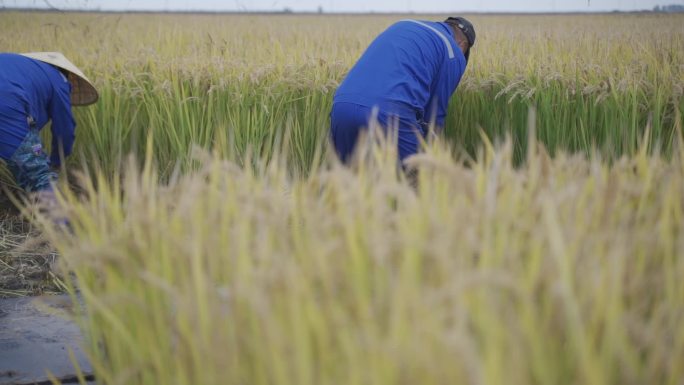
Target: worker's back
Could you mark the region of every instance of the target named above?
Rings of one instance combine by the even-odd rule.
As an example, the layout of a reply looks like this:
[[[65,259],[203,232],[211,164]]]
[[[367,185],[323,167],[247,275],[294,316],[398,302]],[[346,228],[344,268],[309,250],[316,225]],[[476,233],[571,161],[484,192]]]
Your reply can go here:
[[[48,120],[47,108],[53,96],[53,84],[63,84],[68,87],[67,79],[55,68],[48,64],[16,54],[0,53],[0,119],[14,111],[25,115],[29,114],[39,123],[45,124]]]
[[[66,77],[52,65],[16,54],[8,53],[0,53],[0,121],[3,131],[0,141],[0,156],[6,159],[12,156],[12,150],[18,146],[24,138],[29,126],[27,120],[30,115],[37,128],[43,127],[49,121],[57,116],[62,123],[60,128],[65,127],[67,131],[73,131],[73,121],[70,110],[70,93],[71,87]]]
[[[446,104],[459,83],[466,66],[465,58],[457,44],[448,25],[441,23],[406,20],[393,25],[375,39],[349,73],[336,92],[335,102],[348,102],[370,107],[378,107],[384,111],[404,116],[411,115],[419,120],[432,118],[428,115],[437,107],[432,104],[438,101]]]

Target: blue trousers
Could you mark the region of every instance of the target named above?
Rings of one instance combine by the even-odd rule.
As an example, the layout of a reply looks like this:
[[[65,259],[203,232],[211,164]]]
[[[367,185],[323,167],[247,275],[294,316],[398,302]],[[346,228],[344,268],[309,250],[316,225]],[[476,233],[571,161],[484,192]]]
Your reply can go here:
[[[373,108],[346,102],[335,102],[330,115],[331,121],[330,134],[336,153],[345,164],[350,161],[362,131],[368,128],[370,121],[373,117]],[[427,134],[426,130],[418,123],[417,119],[387,113],[379,111],[376,118],[379,125],[385,129],[396,129],[397,131],[399,157],[401,161],[418,152],[421,144],[421,139],[425,138]]]
[[[9,159],[5,159],[9,170],[13,175],[18,185],[23,189],[28,192],[52,191],[52,184],[57,181],[58,177],[57,173],[51,169],[48,155],[44,152],[42,142],[39,134],[40,130],[30,127],[24,139],[17,149],[2,149],[10,153],[14,150],[12,155]],[[3,131],[0,127],[0,135]]]

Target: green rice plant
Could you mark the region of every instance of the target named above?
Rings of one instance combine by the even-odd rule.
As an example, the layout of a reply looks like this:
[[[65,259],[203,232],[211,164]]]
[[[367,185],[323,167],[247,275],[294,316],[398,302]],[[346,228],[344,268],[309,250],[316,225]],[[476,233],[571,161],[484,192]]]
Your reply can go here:
[[[4,12],[0,14],[0,45],[3,51],[60,50],[85,70],[101,90],[102,98],[96,106],[75,110],[79,124],[77,149],[86,163],[101,165],[110,175],[121,166],[121,160],[133,152],[142,160],[148,133],[154,132],[156,161],[163,179],[178,165],[183,169],[193,169],[190,150],[195,144],[209,150],[246,154],[248,148],[265,156],[285,134],[297,151],[287,152],[298,160],[289,164],[299,171],[310,170],[317,146],[326,139],[332,92],[372,39],[387,26],[405,15],[314,16],[240,15],[134,15]],[[648,126],[652,143],[663,155],[672,155],[677,112],[684,108],[684,63],[682,15],[636,15],[528,16],[472,16],[478,30],[478,42],[469,68],[452,103],[445,134],[452,144],[474,155],[480,143],[480,129],[496,141],[512,137],[516,162],[524,159],[527,131],[527,111],[531,106],[537,111],[538,139],[551,151],[599,153],[614,160],[637,151],[639,141]],[[416,18],[442,19],[444,15],[420,15]],[[231,149],[221,145],[230,142]]]
[[[477,158],[454,161],[447,146],[436,143],[409,163],[419,171],[414,189],[396,169],[396,151],[392,143],[364,148],[354,169],[329,161],[306,175],[291,175],[290,157],[255,158],[244,165],[210,154],[199,156],[197,169],[161,184],[150,153],[141,170],[133,161],[116,179],[101,173],[94,179],[85,179],[85,196],[68,193],[61,197],[73,224],[68,234],[45,223],[48,238],[59,248],[71,287],[85,307],[76,317],[89,341],[90,358],[102,384],[434,384],[457,383],[518,384],[570,384],[679,383],[684,375],[683,283],[684,265],[684,154],[679,150],[670,160],[648,154],[648,134],[636,154],[610,163],[558,151],[554,159],[531,138],[525,164],[516,168],[511,140],[496,148],[485,136]]]

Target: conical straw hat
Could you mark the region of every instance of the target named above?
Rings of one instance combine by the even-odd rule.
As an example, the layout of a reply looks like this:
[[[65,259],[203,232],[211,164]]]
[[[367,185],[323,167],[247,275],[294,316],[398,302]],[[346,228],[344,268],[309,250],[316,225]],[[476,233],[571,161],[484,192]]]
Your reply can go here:
[[[67,59],[62,53],[56,52],[35,52],[31,53],[23,53],[20,55],[50,64],[69,72],[74,76],[68,76],[72,87],[71,100],[72,105],[79,106],[83,106],[95,103],[99,97],[97,91],[89,79],[84,75],[82,71]]]

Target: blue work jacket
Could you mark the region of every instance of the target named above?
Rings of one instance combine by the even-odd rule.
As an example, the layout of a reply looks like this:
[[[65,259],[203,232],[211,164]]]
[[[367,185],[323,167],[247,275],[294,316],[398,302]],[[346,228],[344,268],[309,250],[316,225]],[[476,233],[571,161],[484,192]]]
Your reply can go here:
[[[408,118],[415,119],[420,123],[433,122],[443,128],[450,98],[459,84],[467,65],[464,55],[457,43],[450,27],[445,23],[410,20],[403,20],[391,26],[374,40],[348,74],[339,87],[334,97],[334,102],[347,102],[369,107],[378,107],[381,112],[396,114]]]
[[[28,132],[29,126],[29,116],[34,120],[36,128],[41,128],[51,120],[52,144],[52,152],[50,158],[51,166],[60,166],[59,150],[60,146],[65,157],[71,154],[75,136],[75,121],[72,114],[70,97],[71,86],[66,77],[55,67],[46,63],[19,55],[8,53],[0,53],[0,156],[4,159],[9,159],[13,155],[14,149],[18,148]]]

